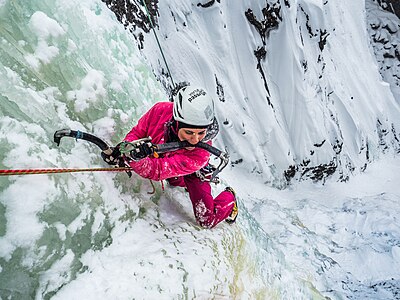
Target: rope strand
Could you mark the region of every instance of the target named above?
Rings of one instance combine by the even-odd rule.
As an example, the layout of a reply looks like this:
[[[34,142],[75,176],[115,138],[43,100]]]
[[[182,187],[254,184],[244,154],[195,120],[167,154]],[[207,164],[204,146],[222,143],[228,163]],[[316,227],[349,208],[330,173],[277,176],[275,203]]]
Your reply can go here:
[[[130,171],[133,169],[129,168],[125,168],[122,167],[118,168],[79,168],[81,169],[73,168],[50,169],[18,169],[4,170],[0,170],[0,176],[24,175],[49,174],[62,173],[85,172],[115,172]]]
[[[143,0],[141,1],[145,8],[147,16],[151,26],[153,32],[155,37],[160,51],[169,75],[171,79],[172,83],[172,87],[175,88],[175,84],[166,59],[163,52],[162,48],[157,35],[152,21],[147,6],[145,2],[145,0]]]

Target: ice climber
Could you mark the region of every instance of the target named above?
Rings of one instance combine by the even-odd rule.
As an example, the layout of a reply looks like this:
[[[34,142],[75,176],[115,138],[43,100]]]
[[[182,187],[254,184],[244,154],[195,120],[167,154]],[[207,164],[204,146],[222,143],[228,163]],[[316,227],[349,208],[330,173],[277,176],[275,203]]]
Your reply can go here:
[[[208,168],[210,155],[206,150],[194,147],[189,147],[158,155],[153,155],[152,143],[157,144],[180,141],[187,141],[193,145],[201,141],[211,144],[211,140],[218,134],[218,124],[215,117],[213,99],[201,88],[189,86],[184,86],[173,95],[173,102],[158,102],[140,118],[138,122],[125,137],[124,142],[131,142],[143,138],[152,137],[151,143],[144,143],[138,148],[136,157],[128,162],[133,171],[142,177],[157,181],[167,180],[170,186],[185,187],[189,194],[192,204],[195,217],[199,225],[206,228],[212,228],[225,219],[229,223],[235,222],[238,212],[234,190],[228,187],[215,198],[212,196],[210,183],[201,176],[202,172]],[[105,158],[108,163],[111,162]]]

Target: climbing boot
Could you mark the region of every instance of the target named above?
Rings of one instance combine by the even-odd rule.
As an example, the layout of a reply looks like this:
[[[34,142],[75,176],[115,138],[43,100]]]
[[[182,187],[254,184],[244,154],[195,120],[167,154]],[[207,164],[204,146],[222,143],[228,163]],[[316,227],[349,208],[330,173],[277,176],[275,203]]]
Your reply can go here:
[[[236,195],[235,191],[230,187],[228,187],[224,190],[232,193],[234,197],[234,206],[230,214],[225,220],[228,224],[232,224],[235,222],[238,215],[238,209]]]

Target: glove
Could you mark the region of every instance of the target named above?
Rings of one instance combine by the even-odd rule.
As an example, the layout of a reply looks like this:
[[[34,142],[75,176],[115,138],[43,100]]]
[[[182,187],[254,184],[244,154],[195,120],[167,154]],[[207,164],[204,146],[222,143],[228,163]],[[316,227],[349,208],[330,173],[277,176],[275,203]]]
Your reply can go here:
[[[136,161],[138,161],[149,156],[150,155],[154,154],[155,150],[155,148],[154,144],[149,141],[138,141],[138,142],[130,152],[130,158],[131,158]]]
[[[124,168],[129,167],[129,165],[125,158],[122,155],[120,151],[120,147],[119,147],[121,143],[120,143],[115,147],[113,147],[109,148],[113,150],[111,154],[107,154],[101,151],[101,155],[104,161],[110,165],[115,167],[119,167]],[[130,179],[131,175],[132,177],[132,172],[128,170],[126,172]]]
[[[112,151],[112,153],[111,154],[107,154],[103,152],[101,152],[101,155],[104,161],[108,164],[114,166],[120,166],[123,161],[119,147],[120,144],[119,144],[115,147],[111,147]]]

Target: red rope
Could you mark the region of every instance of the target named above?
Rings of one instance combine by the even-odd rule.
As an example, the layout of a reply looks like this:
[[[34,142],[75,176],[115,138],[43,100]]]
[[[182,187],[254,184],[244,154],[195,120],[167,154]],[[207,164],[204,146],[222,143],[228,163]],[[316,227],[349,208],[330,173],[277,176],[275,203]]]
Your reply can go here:
[[[133,169],[129,168],[117,167],[119,168],[86,168],[76,169],[72,168],[52,169],[23,169],[5,170],[1,170],[0,168],[0,176],[23,175],[47,174],[62,173],[85,172],[95,172],[99,171],[108,172],[115,172],[130,171]]]

